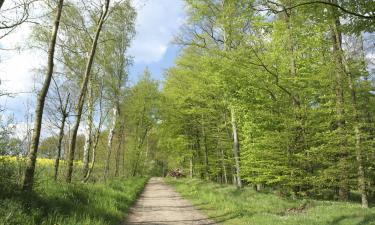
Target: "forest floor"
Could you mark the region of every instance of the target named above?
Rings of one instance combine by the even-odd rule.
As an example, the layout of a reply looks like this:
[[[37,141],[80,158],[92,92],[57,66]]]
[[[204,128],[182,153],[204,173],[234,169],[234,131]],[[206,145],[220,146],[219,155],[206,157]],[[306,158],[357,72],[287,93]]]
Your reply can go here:
[[[162,178],[151,178],[137,202],[130,212],[128,219],[125,223],[129,225],[134,224],[142,224],[146,225],[157,224],[194,224],[201,225],[216,224],[198,210],[188,201],[183,198],[171,187],[165,184]]]

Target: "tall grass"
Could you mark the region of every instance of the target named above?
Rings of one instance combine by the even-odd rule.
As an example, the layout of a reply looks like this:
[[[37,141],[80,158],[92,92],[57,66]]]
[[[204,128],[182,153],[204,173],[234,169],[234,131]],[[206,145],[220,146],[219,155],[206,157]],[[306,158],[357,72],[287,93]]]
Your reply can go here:
[[[119,179],[112,180],[105,183],[92,183],[84,184],[80,182],[69,184],[53,181],[51,174],[53,167],[48,160],[42,160],[38,161],[37,170],[37,176],[33,192],[29,193],[25,193],[20,190],[19,175],[17,171],[18,165],[14,159],[6,160],[0,158],[0,225],[35,225],[44,224],[75,225],[101,225],[118,224],[125,219],[128,210],[142,190],[148,178],[129,178],[125,180]]]
[[[185,197],[191,200],[197,207],[201,209],[210,217],[218,222],[225,224],[241,225],[245,224],[260,225],[363,225],[375,225],[375,208],[366,209],[362,209],[358,203],[339,202],[327,201],[320,201],[308,199],[302,199],[294,200],[287,198],[278,196],[272,193],[259,193],[250,188],[246,188],[239,190],[232,186],[225,186],[213,183],[208,183],[205,181],[184,179],[180,180],[170,179],[166,182],[172,185]]]

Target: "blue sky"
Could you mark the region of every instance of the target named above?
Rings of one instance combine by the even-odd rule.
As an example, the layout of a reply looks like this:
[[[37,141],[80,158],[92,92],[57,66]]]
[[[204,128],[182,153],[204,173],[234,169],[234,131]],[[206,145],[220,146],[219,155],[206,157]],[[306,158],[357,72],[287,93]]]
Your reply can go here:
[[[172,43],[174,37],[179,31],[180,26],[184,23],[185,19],[184,5],[182,0],[147,0],[144,4],[138,1],[138,5],[136,4],[138,15],[136,27],[137,34],[129,53],[134,56],[134,64],[130,69],[130,83],[136,82],[138,76],[147,66],[151,71],[153,78],[161,80],[163,77],[163,71],[172,65],[179,51],[179,47]]]
[[[146,67],[151,71],[153,79],[162,80],[164,79],[164,71],[174,65],[174,61],[177,56],[178,56],[180,49],[179,47],[172,44],[170,44],[160,60],[153,62],[148,63],[142,62],[138,62],[133,65],[130,69],[129,83],[134,84],[137,80],[139,76],[144,70]]]
[[[185,13],[183,0],[132,0],[137,12],[136,31],[137,33],[128,54],[134,57],[134,63],[130,69],[129,82],[130,86],[137,81],[139,76],[147,66],[150,70],[154,79],[162,80],[164,70],[172,66],[175,59],[179,51],[179,47],[171,43],[178,33],[185,20]],[[25,41],[31,33],[31,24],[25,24],[21,26],[10,35],[0,40],[0,47],[8,49],[18,49],[11,51],[6,51],[0,50],[0,78],[2,82],[0,88],[9,92],[16,93],[20,93],[11,98],[0,98],[0,106],[7,108],[7,114],[14,115],[17,123],[23,125],[26,112],[26,105],[30,104],[30,111],[33,112],[34,108],[36,85],[38,79],[34,70],[45,62],[45,55],[39,54],[33,50],[28,50]]]

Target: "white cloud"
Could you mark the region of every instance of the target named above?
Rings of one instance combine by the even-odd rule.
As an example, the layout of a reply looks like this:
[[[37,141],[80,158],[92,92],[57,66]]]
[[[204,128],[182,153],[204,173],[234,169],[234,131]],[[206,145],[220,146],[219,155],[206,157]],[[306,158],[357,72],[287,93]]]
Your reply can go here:
[[[23,53],[15,54],[11,57],[0,64],[0,76],[2,83],[2,89],[4,89],[8,92],[14,93],[23,92],[29,92],[33,89],[34,85],[34,76],[32,71],[35,67],[39,65],[39,58],[28,51]]]
[[[31,93],[34,88],[35,82],[33,69],[39,67],[43,57],[40,57],[40,54],[35,51],[27,50],[25,48],[25,42],[27,41],[31,31],[31,24],[24,24],[7,36],[0,40],[0,57],[0,78],[1,82],[0,87],[0,91],[8,93],[12,93],[12,97],[0,97],[0,107],[3,107],[7,109],[6,114],[15,116],[17,121],[22,119],[26,110],[25,104],[29,101],[32,107],[33,103],[29,99],[34,99],[35,95]]]
[[[184,4],[182,0],[148,0],[144,5],[140,4],[136,5],[138,14],[137,17],[136,30],[137,34],[130,50],[130,54],[135,57],[135,62],[150,63],[160,61],[163,57],[167,50],[168,46],[172,40],[173,36],[177,33],[181,24],[184,19]],[[140,0],[135,0],[135,4],[140,2]]]
[[[28,50],[22,50],[25,44],[25,40],[29,40],[27,39],[31,32],[31,28],[29,24],[23,25],[14,32],[10,34],[1,40],[0,47],[7,50],[1,50],[0,67],[0,71],[1,89],[10,92],[14,93],[19,92],[31,91],[33,84],[33,79],[32,70],[39,65],[40,57],[36,54]]]

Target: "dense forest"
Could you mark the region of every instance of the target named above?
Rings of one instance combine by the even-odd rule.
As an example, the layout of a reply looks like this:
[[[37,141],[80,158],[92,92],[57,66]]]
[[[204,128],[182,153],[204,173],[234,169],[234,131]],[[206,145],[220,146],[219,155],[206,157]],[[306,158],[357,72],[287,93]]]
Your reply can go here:
[[[182,166],[190,176],[225,183],[235,183],[239,188],[245,185],[252,185],[259,189],[263,187],[272,187],[285,194],[330,197],[346,201],[350,191],[360,191],[363,207],[368,207],[368,195],[374,194],[374,103],[373,62],[367,56],[373,47],[374,15],[375,3],[371,1],[324,1],[320,3],[305,1],[188,1],[189,23],[177,42],[185,46],[174,67],[168,70],[161,92],[165,102],[160,111],[161,122],[158,127],[159,145],[163,151],[167,151],[169,165]]]
[[[128,77],[133,58],[128,52],[135,34],[136,11],[131,0],[117,1],[40,1],[25,0],[3,8],[7,1],[0,1],[2,38],[27,21],[33,14],[31,4],[38,4],[38,19],[28,40],[30,47],[44,51],[45,65],[37,70],[37,89],[34,112],[26,118],[30,125],[25,141],[14,137],[9,117],[1,117],[0,140],[1,189],[17,188],[29,192],[43,174],[58,182],[88,183],[105,182],[116,177],[165,176],[172,170],[179,169],[188,177],[225,184],[233,184],[238,188],[251,187],[258,191],[270,189],[282,196],[348,201],[351,195],[359,195],[362,207],[367,208],[375,196],[375,103],[374,62],[375,1],[369,0],[276,0],[185,0],[187,20],[173,41],[182,49],[173,66],[165,71],[163,80],[153,79],[150,70],[146,68],[135,84],[129,84]],[[0,87],[0,96],[13,95]],[[45,159],[48,165],[38,164]],[[1,112],[8,110],[1,106]]]

